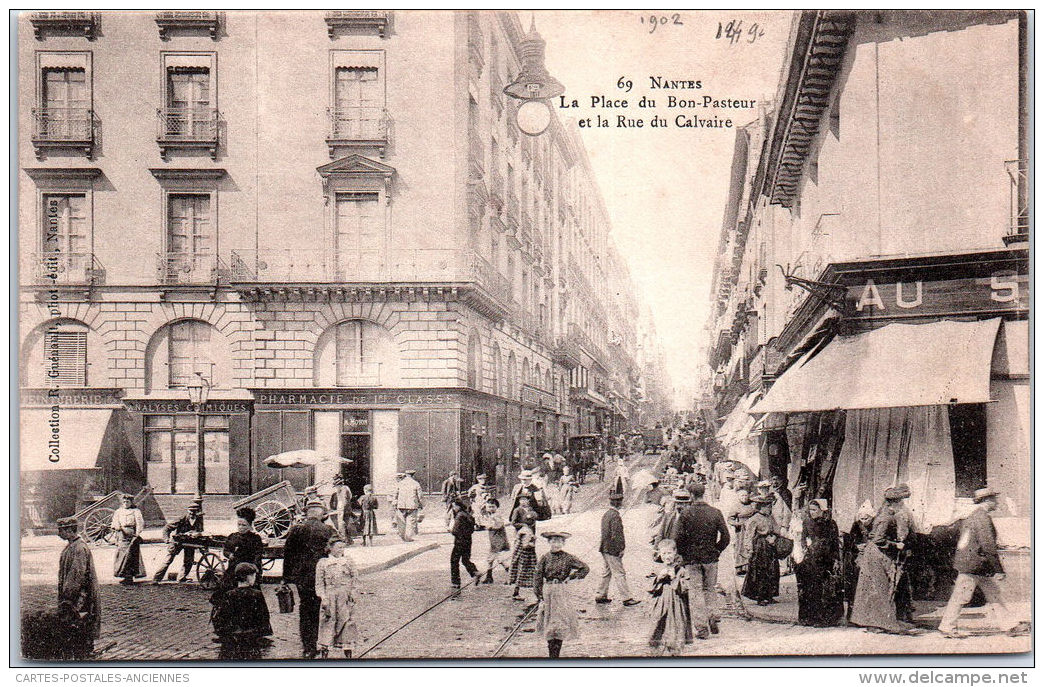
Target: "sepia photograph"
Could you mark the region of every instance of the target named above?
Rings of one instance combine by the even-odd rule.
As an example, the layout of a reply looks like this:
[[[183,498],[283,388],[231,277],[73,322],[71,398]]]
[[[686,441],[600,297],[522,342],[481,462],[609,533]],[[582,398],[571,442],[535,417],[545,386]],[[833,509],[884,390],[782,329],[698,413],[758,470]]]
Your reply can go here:
[[[1031,351],[1032,12],[1012,10],[47,10],[11,11],[11,663],[22,667],[134,664],[347,667],[402,661],[496,665],[686,665],[707,656],[770,667],[774,658],[917,658],[935,666],[959,656],[1028,662],[1033,648]]]

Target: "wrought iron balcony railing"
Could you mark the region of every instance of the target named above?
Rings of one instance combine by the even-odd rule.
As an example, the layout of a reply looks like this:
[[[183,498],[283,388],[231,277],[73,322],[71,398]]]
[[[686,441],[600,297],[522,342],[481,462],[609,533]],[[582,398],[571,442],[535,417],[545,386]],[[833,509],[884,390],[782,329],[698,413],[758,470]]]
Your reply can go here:
[[[388,26],[390,22],[391,12],[382,10],[333,10],[326,13],[325,21],[327,22],[329,39],[335,39],[338,30],[354,31],[358,30],[374,32],[382,38],[386,36]]]
[[[227,271],[224,264],[216,255],[209,253],[163,252],[157,254],[157,274],[159,283],[163,285],[199,285],[216,283]]]
[[[163,11],[157,12],[155,20],[158,27],[160,38],[165,41],[169,39],[169,33],[173,30],[195,30],[202,29],[208,31],[211,39],[217,40],[223,13],[216,11],[199,10],[193,11],[178,10],[176,11]]]
[[[371,250],[273,249],[250,250],[232,250],[230,281],[242,284],[293,284],[412,283],[469,282],[477,285],[502,304],[510,301],[508,281],[483,258],[474,252],[454,249],[406,249],[383,251]]]
[[[36,40],[43,40],[45,29],[55,29],[61,31],[68,31],[81,32],[89,40],[94,40],[100,20],[100,12],[76,11],[38,11],[31,14],[29,20],[34,30],[34,36]]]
[[[1010,180],[1010,217],[1008,233],[1004,238],[1006,244],[1021,242],[1028,240],[1029,230],[1029,203],[1028,160],[1012,160],[1004,163]]]
[[[327,141],[331,157],[335,156],[337,147],[355,148],[374,148],[383,158],[390,139],[391,120],[386,109],[381,107],[357,107],[328,108],[329,131]]]
[[[94,283],[98,270],[98,265],[93,254],[89,252],[43,252],[33,254],[32,261],[34,270],[33,275],[35,281],[49,284],[68,285],[89,285]]]
[[[157,109],[157,142],[165,159],[169,150],[181,148],[196,148],[209,150],[212,157],[216,158],[217,147],[219,138],[219,112],[213,108],[166,107]]]
[[[32,136],[34,141],[55,143],[64,142],[81,144],[93,142],[94,135],[93,118],[93,111],[87,107],[33,108],[33,132]]]

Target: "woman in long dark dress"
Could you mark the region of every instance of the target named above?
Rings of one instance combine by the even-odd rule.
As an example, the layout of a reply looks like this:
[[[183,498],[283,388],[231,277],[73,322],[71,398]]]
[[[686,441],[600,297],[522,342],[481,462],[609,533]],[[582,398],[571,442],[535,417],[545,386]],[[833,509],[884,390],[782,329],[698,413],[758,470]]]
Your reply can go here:
[[[806,514],[802,519],[800,547],[804,557],[795,567],[798,597],[798,620],[801,625],[824,627],[836,625],[844,615],[844,606],[842,598],[840,545],[837,525],[828,515],[826,499],[813,499],[807,505]]]
[[[223,551],[227,564],[221,587],[226,590],[236,587],[235,572],[236,566],[240,563],[251,563],[257,568],[258,572],[255,578],[254,586],[260,589],[262,572],[262,558],[265,545],[260,535],[253,531],[253,523],[257,514],[252,508],[244,507],[237,510],[237,531],[228,536],[223,547]]]
[[[742,595],[756,601],[759,605],[767,605],[774,602],[779,593],[780,566],[776,553],[775,543],[780,531],[778,526],[771,514],[773,499],[762,497],[751,499],[756,509],[755,514],[744,524],[743,545],[748,562],[748,570],[742,589]]]

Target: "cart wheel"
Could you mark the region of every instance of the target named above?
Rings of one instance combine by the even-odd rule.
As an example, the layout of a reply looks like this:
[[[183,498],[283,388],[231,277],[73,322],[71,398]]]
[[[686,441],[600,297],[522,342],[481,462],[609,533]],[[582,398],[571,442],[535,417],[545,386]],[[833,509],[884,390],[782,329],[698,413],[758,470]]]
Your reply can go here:
[[[281,502],[272,500],[263,502],[255,508],[256,515],[254,524],[256,531],[263,533],[273,538],[280,538],[289,530],[293,522],[292,511]]]
[[[275,564],[276,559],[272,558],[262,558],[262,570],[267,571],[273,569]]]
[[[196,567],[196,574],[197,580],[201,588],[209,590],[214,589],[218,586],[225,571],[226,565],[224,560],[216,554],[212,553],[205,553],[200,559]]]
[[[114,511],[113,509],[102,507],[90,511],[83,521],[82,526],[82,532],[86,540],[90,543],[103,543],[112,544],[115,540],[115,534],[110,528]]]

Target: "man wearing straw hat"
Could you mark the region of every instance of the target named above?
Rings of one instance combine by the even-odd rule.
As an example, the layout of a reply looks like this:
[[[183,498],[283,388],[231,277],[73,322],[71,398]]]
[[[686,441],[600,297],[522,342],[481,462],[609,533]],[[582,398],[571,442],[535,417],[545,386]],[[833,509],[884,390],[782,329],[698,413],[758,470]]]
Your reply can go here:
[[[953,564],[958,573],[949,602],[945,608],[939,629],[947,638],[963,638],[968,636],[956,628],[961,609],[970,602],[976,588],[981,589],[988,603],[992,604],[995,617],[998,610],[1003,614],[1002,620],[1003,629],[1010,632],[1016,625],[1011,622],[1011,612],[1004,603],[997,584],[997,580],[1003,580],[1005,574],[997,550],[997,534],[990,514],[997,509],[999,492],[988,487],[977,490],[974,494],[974,503],[979,505],[970,516],[961,521],[959,540]]]
[[[321,605],[315,589],[316,569],[318,561],[326,556],[327,543],[338,533],[334,528],[322,522],[328,511],[320,499],[306,501],[305,510],[305,520],[291,527],[287,535],[284,547],[283,572],[283,583],[294,583],[298,589],[299,601],[299,629],[305,659],[316,657],[320,609]]]

